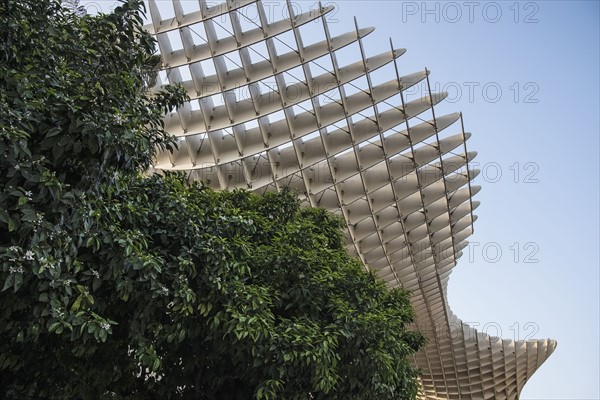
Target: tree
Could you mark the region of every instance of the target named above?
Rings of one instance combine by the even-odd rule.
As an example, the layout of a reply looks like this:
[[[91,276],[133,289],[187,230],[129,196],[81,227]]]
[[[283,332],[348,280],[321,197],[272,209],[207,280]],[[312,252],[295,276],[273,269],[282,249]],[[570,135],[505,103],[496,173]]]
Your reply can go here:
[[[155,40],[141,29],[141,0],[126,1],[110,15],[75,15],[51,0],[5,0],[0,3],[3,25],[0,46],[0,299],[0,397],[8,399],[179,399],[408,399],[416,396],[418,371],[407,360],[424,342],[422,335],[409,329],[413,314],[406,291],[388,289],[343,250],[342,221],[322,209],[301,209],[296,196],[288,191],[259,197],[245,191],[215,192],[198,183],[188,183],[181,174],[145,175],[157,147],[170,148],[176,142],[163,131],[162,114],[186,100],[182,87],[165,86],[159,94],[147,92],[160,61],[153,54]]]

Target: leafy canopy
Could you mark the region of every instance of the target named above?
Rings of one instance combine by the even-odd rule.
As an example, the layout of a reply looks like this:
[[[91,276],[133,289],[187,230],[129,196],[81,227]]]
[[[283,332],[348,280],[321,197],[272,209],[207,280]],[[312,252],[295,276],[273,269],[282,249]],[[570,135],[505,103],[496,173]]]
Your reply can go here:
[[[187,99],[181,86],[165,86],[160,93],[148,92],[160,60],[153,56],[154,39],[141,29],[141,1],[126,1],[110,15],[76,16],[51,0],[3,0],[0,4],[2,22],[0,48],[0,293],[0,397],[8,399],[309,399],[410,399],[417,394],[417,372],[407,359],[423,344],[423,337],[407,327],[414,319],[407,292],[387,289],[344,251],[341,220],[324,210],[300,208],[297,198],[290,191],[260,197],[244,191],[215,192],[198,183],[190,184],[179,174],[145,176],[157,148],[174,146],[174,140],[163,131],[162,115]]]

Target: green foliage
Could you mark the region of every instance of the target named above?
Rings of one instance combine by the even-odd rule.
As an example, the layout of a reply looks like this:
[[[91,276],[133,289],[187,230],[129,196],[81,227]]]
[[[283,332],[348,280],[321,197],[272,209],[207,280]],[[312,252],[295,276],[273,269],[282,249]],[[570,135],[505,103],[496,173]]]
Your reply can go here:
[[[144,176],[156,148],[175,144],[162,130],[162,114],[186,98],[180,87],[165,87],[163,93],[151,95],[145,91],[157,67],[152,38],[141,30],[140,1],[127,1],[111,15],[77,17],[50,0],[5,0],[0,3],[3,25],[0,46],[0,339],[0,397],[8,399],[400,399],[415,398],[417,372],[407,360],[423,343],[422,335],[407,329],[413,318],[407,292],[387,289],[344,251],[341,220],[321,209],[301,209],[294,193],[269,194],[262,198],[244,191],[214,192],[199,184],[188,184],[181,174]]]

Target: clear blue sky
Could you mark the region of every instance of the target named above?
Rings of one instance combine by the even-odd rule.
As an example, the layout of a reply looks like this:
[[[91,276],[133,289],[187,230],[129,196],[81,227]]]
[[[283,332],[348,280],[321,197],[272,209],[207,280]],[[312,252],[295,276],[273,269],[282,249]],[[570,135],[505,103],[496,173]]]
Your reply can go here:
[[[525,386],[521,399],[599,399],[599,192],[599,3],[589,1],[487,2],[466,2],[340,1],[335,30],[340,32],[351,27],[351,16],[356,15],[361,26],[376,26],[376,30],[365,43],[373,55],[388,44],[383,39],[392,36],[395,46],[408,48],[399,61],[402,74],[429,67],[433,86],[446,87],[451,97],[440,109],[449,112],[456,110],[464,112],[466,129],[474,134],[467,145],[480,153],[476,161],[485,172],[476,180],[483,188],[476,198],[482,202],[471,245],[451,275],[448,300],[455,313],[466,322],[474,322],[492,334],[499,327],[503,337],[523,339],[534,333],[534,338],[553,338],[558,340],[557,350]]]
[[[559,341],[557,350],[525,386],[521,399],[595,399],[599,398],[599,185],[599,36],[599,6],[597,1],[462,2],[382,1],[353,0],[323,3],[336,5],[337,11],[328,17],[333,35],[352,30],[355,14],[361,27],[373,26],[378,29],[364,40],[369,56],[388,50],[388,37],[392,37],[395,46],[409,49],[399,61],[401,75],[429,67],[432,86],[447,90],[451,97],[439,107],[439,114],[460,111],[464,113],[466,129],[474,134],[467,145],[480,153],[476,161],[483,172],[476,182],[484,187],[477,199],[482,201],[470,246],[450,277],[449,300],[453,311],[465,321],[507,338],[553,338]],[[264,1],[275,16],[280,17],[284,11],[283,1]],[[86,1],[88,7],[109,10],[115,1]],[[294,1],[294,8],[303,12],[315,7],[315,1]],[[341,54],[341,64],[358,60],[356,53],[346,52]],[[183,0],[184,7],[194,7],[195,1]],[[418,89],[412,96],[423,95]]]

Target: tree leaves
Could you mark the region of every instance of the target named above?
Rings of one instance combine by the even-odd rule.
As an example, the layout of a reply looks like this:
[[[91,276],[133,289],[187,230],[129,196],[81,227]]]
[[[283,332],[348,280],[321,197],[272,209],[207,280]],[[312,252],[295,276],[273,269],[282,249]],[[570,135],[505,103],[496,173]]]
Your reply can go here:
[[[153,55],[155,40],[141,29],[141,0],[126,1],[112,14],[82,17],[65,10],[54,0],[3,0],[0,4],[4,24],[0,44],[0,283],[0,397],[8,399],[252,399],[413,399],[417,391],[417,373],[407,358],[423,344],[423,336],[408,329],[413,317],[407,292],[388,289],[345,252],[341,219],[321,209],[301,209],[297,196],[289,190],[260,197],[245,191],[215,192],[199,183],[188,183],[182,173],[146,175],[156,148],[177,146],[163,130],[162,115],[180,104],[186,97],[182,87],[167,86],[150,94],[160,59]]]

